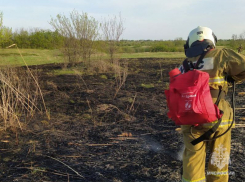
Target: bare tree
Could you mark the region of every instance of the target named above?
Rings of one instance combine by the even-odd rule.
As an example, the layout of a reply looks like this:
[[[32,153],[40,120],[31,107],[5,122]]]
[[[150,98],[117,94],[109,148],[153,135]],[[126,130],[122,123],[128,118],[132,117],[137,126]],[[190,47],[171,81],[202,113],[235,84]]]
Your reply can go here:
[[[70,13],[70,17],[68,18],[64,15],[57,14],[56,19],[52,18],[50,22],[51,26],[59,32],[64,38],[64,46],[63,50],[64,54],[68,59],[69,62],[73,63],[77,61],[82,57],[85,62],[91,56],[93,49],[93,44],[96,39],[97,39],[98,35],[99,27],[98,29],[99,23],[92,17],[88,17],[87,13],[84,13],[80,14],[76,11],[75,10]]]
[[[76,35],[75,37],[79,40],[79,44],[82,51],[82,56],[85,60],[91,56],[94,42],[98,37],[99,33],[98,34],[99,26],[98,28],[99,23],[92,17],[87,17],[89,16],[85,13],[84,12],[81,16],[78,12],[74,11],[71,14],[71,19]]]
[[[245,31],[243,31],[239,36],[240,41],[241,40],[244,40],[245,38]]]
[[[243,46],[245,43],[245,32],[244,30],[241,34],[237,35],[238,34],[233,34],[232,37],[230,44],[232,48],[233,47],[235,50],[236,48],[238,52],[241,53],[243,48]]]
[[[78,42],[75,38],[75,34],[72,25],[71,20],[64,15],[57,14],[56,19],[54,19],[52,18],[50,22],[51,26],[61,34],[64,38],[64,45],[62,51],[66,59],[69,63],[73,63],[79,60],[77,58],[79,53],[78,50]]]
[[[236,34],[233,34],[232,36],[232,40],[234,40],[234,41],[238,39]]]
[[[123,21],[121,15],[120,13],[118,17],[117,16],[109,17],[109,18],[107,21],[106,19],[102,22],[101,26],[103,37],[106,42],[108,47],[107,47],[110,57],[111,64],[112,62],[113,64],[114,56],[114,55],[117,49],[117,45],[120,38],[122,34],[125,29],[123,25]]]

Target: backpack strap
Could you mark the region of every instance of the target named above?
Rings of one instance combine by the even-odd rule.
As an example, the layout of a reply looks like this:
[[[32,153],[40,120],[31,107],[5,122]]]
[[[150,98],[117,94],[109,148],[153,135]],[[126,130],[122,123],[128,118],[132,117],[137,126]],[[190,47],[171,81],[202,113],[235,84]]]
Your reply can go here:
[[[191,142],[192,145],[195,145],[203,141],[208,140],[209,140],[210,136],[217,130],[222,121],[222,116],[215,125],[210,129],[202,135],[194,140],[192,141]],[[220,111],[223,115],[223,111],[221,110]]]
[[[199,65],[205,56],[208,51],[204,51],[199,58],[195,65],[195,69],[197,69]]]
[[[188,58],[185,59],[182,64],[183,64],[183,65],[185,72],[188,72],[190,70],[197,69],[199,65],[208,51],[204,51],[199,58],[196,64],[194,65],[192,61],[188,61]]]

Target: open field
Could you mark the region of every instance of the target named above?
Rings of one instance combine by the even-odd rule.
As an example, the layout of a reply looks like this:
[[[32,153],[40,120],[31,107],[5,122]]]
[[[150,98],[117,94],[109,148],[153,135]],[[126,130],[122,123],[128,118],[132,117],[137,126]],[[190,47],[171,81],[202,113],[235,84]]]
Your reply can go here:
[[[98,72],[94,74],[84,73],[79,75],[71,66],[64,71],[60,53],[56,53],[57,59],[52,59],[56,56],[51,52],[31,52],[27,50],[21,50],[29,65],[39,65],[30,68],[37,68],[39,75],[39,80],[47,107],[50,113],[51,119],[49,120],[43,115],[36,115],[26,126],[24,131],[14,130],[10,128],[5,131],[2,127],[0,134],[0,176],[1,182],[19,181],[24,182],[34,181],[39,182],[114,182],[171,182],[180,181],[181,163],[181,154],[183,150],[183,145],[181,134],[176,131],[176,126],[166,116],[167,110],[164,90],[168,85],[169,80],[168,73],[171,69],[179,65],[182,60],[181,53],[169,55],[165,53],[145,54],[145,58],[137,58],[141,55],[134,54],[135,58],[129,58],[129,55],[123,55],[128,59],[121,59],[120,63],[128,65],[126,82],[115,97],[117,85],[114,72]],[[245,152],[244,127],[232,129],[232,149],[230,169],[235,174],[230,176],[230,182],[245,181],[244,167],[245,159]],[[240,84],[237,88],[236,100],[238,108],[244,108],[244,96],[240,92],[244,91],[244,86]],[[236,113],[238,124],[242,124],[245,110],[240,109]],[[154,58],[156,54],[163,57]],[[46,64],[42,65],[36,64],[41,62]],[[37,58],[34,62],[32,58]],[[76,69],[80,68],[79,64]]]
[[[0,62],[0,66],[10,65],[13,66],[23,66],[24,64],[22,57],[21,58],[20,53],[21,53],[24,59],[28,65],[36,65],[45,64],[56,63],[60,63],[64,61],[62,55],[59,50],[49,50],[29,49],[19,49],[19,52],[16,48],[13,48],[9,49],[0,49],[0,55],[1,59]]]
[[[19,53],[21,53],[24,59],[28,65],[39,65],[46,64],[59,63],[63,63],[64,59],[62,54],[60,50],[54,49],[56,50],[38,49],[19,49],[19,50],[14,47],[10,49],[0,49],[0,54],[1,58],[0,62],[0,66],[10,65],[13,66],[23,66],[24,64],[23,60]],[[184,52],[142,52],[138,53],[124,53],[116,54],[115,57],[118,58],[126,59],[137,58],[181,58],[181,59],[185,58],[185,56]],[[101,53],[100,54],[96,54],[92,55],[91,60],[98,60],[109,59],[108,55]],[[224,46],[217,46],[217,48],[224,48]]]
[[[124,58],[184,58],[185,56],[184,52],[146,52],[142,53],[123,53],[119,55],[119,57]]]
[[[10,48],[12,49],[0,49],[0,55],[1,59],[0,62],[0,66],[10,65],[13,66],[23,66],[24,64],[23,60],[20,55],[19,52],[20,50],[20,52],[28,65],[37,65],[46,64],[59,63],[63,63],[64,59],[62,54],[59,50],[55,50],[27,49],[19,49],[19,51],[15,48]],[[140,53],[125,53],[117,54],[116,57],[119,58],[184,58],[185,56],[183,52],[144,52]],[[91,57],[92,60],[110,59],[109,58],[106,54],[96,54]]]

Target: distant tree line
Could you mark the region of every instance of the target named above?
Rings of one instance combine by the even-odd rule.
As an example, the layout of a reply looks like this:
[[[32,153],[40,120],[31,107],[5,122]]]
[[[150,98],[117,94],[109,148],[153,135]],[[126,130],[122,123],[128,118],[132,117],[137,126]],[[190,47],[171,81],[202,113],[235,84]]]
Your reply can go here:
[[[16,44],[20,48],[24,48],[45,49],[54,49],[59,48],[62,46],[63,42],[63,38],[57,31],[45,30],[36,28],[27,30],[23,28],[18,29],[14,31],[10,28],[3,25],[3,13],[0,12],[0,47],[3,48],[10,46],[12,44]]]
[[[181,38],[177,38],[173,40],[121,40],[120,42],[119,51],[122,53],[128,53],[149,52],[184,52],[184,44],[187,42]],[[223,39],[219,39],[217,43],[216,42],[216,46],[230,48],[236,50],[240,45],[244,45],[242,46],[245,47],[245,31],[243,35],[243,36],[232,35],[232,39],[226,39],[228,40]]]
[[[174,40],[121,40],[119,45],[120,49],[120,52],[132,53],[145,52],[180,52],[184,51],[183,48],[183,46],[185,42],[186,41],[181,38],[177,38]]]
[[[240,46],[244,48],[245,46],[245,31],[240,34],[239,35],[235,34],[232,35],[232,38],[230,42],[230,45],[232,48],[237,50]]]
[[[29,30],[29,31],[22,28],[23,29],[16,30],[16,31],[12,33],[8,42],[7,41],[3,44],[2,45],[3,48],[13,43],[17,44],[19,48],[24,48],[43,49],[54,49],[59,48],[62,46],[63,42],[63,38],[57,31],[45,30],[39,29]]]

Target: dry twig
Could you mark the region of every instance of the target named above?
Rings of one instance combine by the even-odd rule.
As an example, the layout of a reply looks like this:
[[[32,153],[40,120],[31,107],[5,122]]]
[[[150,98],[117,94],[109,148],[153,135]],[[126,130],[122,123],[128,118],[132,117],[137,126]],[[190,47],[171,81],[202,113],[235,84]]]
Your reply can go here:
[[[84,178],[84,177],[72,168],[68,165],[61,161],[53,157],[45,155],[42,155],[52,159],[57,161],[69,168],[71,170],[79,176],[83,178]]]

